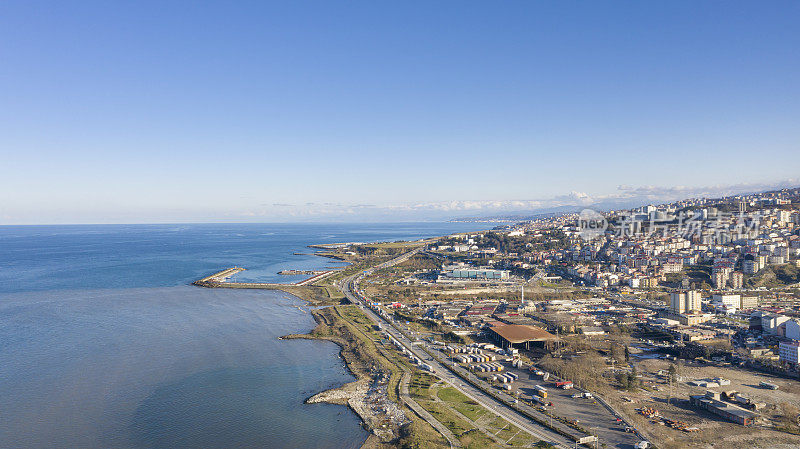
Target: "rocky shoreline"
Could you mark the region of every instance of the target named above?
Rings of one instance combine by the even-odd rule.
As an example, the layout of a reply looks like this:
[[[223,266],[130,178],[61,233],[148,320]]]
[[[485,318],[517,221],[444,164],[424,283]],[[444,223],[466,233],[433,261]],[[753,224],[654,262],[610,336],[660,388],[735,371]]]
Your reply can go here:
[[[318,325],[309,334],[289,334],[279,339],[310,339],[331,341],[340,347],[339,354],[348,370],[357,379],[344,385],[317,393],[303,401],[308,404],[323,403],[346,405],[359,416],[365,429],[371,432],[370,437],[363,443],[362,448],[371,448],[386,447],[386,444],[398,438],[399,425],[386,426],[386,414],[394,415],[396,421],[402,422],[406,420],[398,405],[392,403],[383,405],[379,409],[384,413],[375,413],[376,403],[381,401],[375,396],[383,396],[383,403],[390,402],[386,398],[386,375],[374,366],[374,362],[360,357],[355,347],[354,336],[336,335],[341,333],[340,327],[335,327],[328,307],[310,311]]]

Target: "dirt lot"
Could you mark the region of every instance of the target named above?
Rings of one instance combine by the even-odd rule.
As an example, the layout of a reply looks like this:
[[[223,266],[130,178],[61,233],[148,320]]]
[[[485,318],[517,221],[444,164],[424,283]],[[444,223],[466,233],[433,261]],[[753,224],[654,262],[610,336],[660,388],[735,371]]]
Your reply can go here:
[[[667,403],[670,392],[664,377],[655,374],[660,370],[666,370],[670,363],[662,360],[649,359],[636,362],[637,369],[648,391],[629,392],[616,390],[607,394],[606,398],[619,410],[629,417],[641,431],[660,447],[671,449],[690,447],[703,448],[800,448],[800,436],[774,429],[780,426],[786,426],[795,431],[800,432],[797,424],[787,424],[784,414],[796,419],[800,403],[800,382],[760,374],[734,368],[692,365],[681,366],[678,371],[683,380],[672,388],[671,402]],[[728,421],[707,411],[695,409],[688,402],[689,395],[706,393],[707,388],[689,385],[687,381],[718,377],[730,380],[732,384],[712,389],[717,392],[735,390],[746,395],[755,402],[765,402],[768,406],[759,412],[763,416],[758,425],[748,428]],[[635,409],[644,406],[656,408],[664,418],[681,421],[699,428],[700,432],[688,433],[657,424],[637,413]],[[770,382],[780,386],[779,390],[769,390],[757,386],[762,381]],[[633,402],[624,401],[623,397],[630,398]]]

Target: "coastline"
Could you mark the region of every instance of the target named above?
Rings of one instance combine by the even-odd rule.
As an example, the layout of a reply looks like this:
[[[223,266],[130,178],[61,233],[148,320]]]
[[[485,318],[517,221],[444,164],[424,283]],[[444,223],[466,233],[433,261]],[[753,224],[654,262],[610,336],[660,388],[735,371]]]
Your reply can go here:
[[[333,311],[333,307],[327,307],[310,311],[317,325],[308,334],[290,334],[279,337],[280,340],[301,339],[330,341],[340,347],[339,355],[347,369],[356,379],[343,385],[316,393],[304,400],[304,404],[323,403],[345,405],[358,415],[362,422],[362,426],[371,433],[362,444],[362,449],[382,448],[386,447],[399,436],[398,429],[382,427],[379,418],[371,411],[368,401],[369,392],[375,366],[378,362],[367,357],[359,350],[358,340],[340,320]]]
[[[248,288],[280,290],[304,301],[313,308],[309,310],[317,325],[306,334],[289,334],[278,337],[279,340],[302,339],[331,341],[339,346],[339,357],[355,380],[333,388],[313,394],[304,400],[305,404],[324,403],[346,405],[360,418],[362,427],[370,433],[361,445],[362,449],[387,449],[411,445],[415,447],[424,442],[435,448],[458,445],[456,437],[409,397],[409,385],[413,369],[404,358],[383,347],[382,335],[356,305],[351,304],[336,284],[337,279],[380,264],[406,249],[417,245],[398,245],[399,242],[391,242],[384,248],[364,259],[352,258],[332,252],[318,251],[313,255],[345,261],[347,265],[293,284],[270,283],[260,284],[228,282],[229,276],[216,277],[238,267],[229,268],[192,284],[208,288]],[[328,251],[343,244],[332,244]],[[316,245],[306,245],[312,249]]]
[[[348,262],[336,270],[329,270],[293,284],[275,283],[239,283],[228,280],[235,274],[246,269],[239,267],[227,268],[193,282],[194,286],[206,288],[259,289],[283,291],[313,306],[321,308],[309,310],[317,325],[306,334],[288,334],[277,338],[281,340],[300,339],[331,341],[339,347],[339,355],[348,371],[356,380],[314,394],[304,399],[304,404],[325,403],[345,405],[360,418],[362,427],[370,433],[361,445],[361,449],[386,449],[397,447],[400,439],[409,432],[403,432],[403,427],[412,422],[405,415],[398,391],[394,391],[393,399],[390,385],[393,376],[392,370],[386,366],[388,361],[376,360],[375,356],[363,350],[364,341],[356,335],[355,330],[334,306],[348,303],[343,295],[332,296],[332,290],[339,291],[332,285],[320,285],[316,283],[330,276],[344,273],[360,264],[329,251],[343,244],[317,245],[311,244],[309,248],[324,249],[328,251],[315,251],[313,255]],[[376,399],[375,393],[378,382],[383,384],[384,411],[391,409],[395,416],[394,424],[385,415],[374,411]]]
[[[393,442],[399,438],[399,426],[386,426],[385,421],[371,410],[370,391],[376,377],[374,368],[380,364],[359,351],[359,339],[333,313],[333,306],[344,303],[344,295],[334,298],[331,293],[332,286],[320,285],[316,283],[332,275],[340,274],[357,264],[329,250],[342,244],[312,245],[307,248],[324,249],[328,251],[315,251],[313,255],[345,262],[348,264],[333,270],[328,270],[295,283],[242,283],[230,281],[231,276],[247,269],[236,266],[227,268],[192,282],[193,286],[205,288],[257,289],[282,291],[304,302],[309,306],[320,307],[309,311],[317,325],[306,334],[291,333],[277,338],[281,340],[302,339],[331,341],[339,347],[338,355],[347,370],[356,380],[314,394],[304,399],[303,404],[327,403],[346,406],[356,414],[361,421],[361,426],[370,433],[360,447],[364,449],[386,449],[397,446]],[[399,412],[400,403],[396,401]]]

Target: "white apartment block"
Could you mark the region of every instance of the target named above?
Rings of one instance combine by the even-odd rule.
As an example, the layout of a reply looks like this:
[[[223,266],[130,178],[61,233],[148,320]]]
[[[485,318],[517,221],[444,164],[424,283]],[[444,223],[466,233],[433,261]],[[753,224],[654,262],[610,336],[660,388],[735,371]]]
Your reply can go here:
[[[758,297],[756,296],[742,296],[741,299],[741,309],[752,309],[758,307],[758,302],[759,304]]]
[[[781,315],[775,314],[771,314],[769,315],[765,315],[761,317],[762,327],[762,332],[773,335],[777,335],[778,329],[779,326],[790,319],[789,317]]]
[[[741,308],[741,298],[739,294],[733,295],[715,294],[712,298],[714,302],[719,302],[726,306],[736,308]]]
[[[792,365],[797,365],[800,358],[800,342],[796,341],[790,341],[786,342],[781,342],[779,345],[779,359],[781,363]]]
[[[696,313],[701,311],[701,297],[699,291],[687,291],[689,292],[677,293],[671,293],[670,297],[671,301],[671,311],[678,314],[689,313]]]
[[[784,323],[785,329],[785,337],[794,340],[800,340],[800,320],[796,319],[790,319]]]

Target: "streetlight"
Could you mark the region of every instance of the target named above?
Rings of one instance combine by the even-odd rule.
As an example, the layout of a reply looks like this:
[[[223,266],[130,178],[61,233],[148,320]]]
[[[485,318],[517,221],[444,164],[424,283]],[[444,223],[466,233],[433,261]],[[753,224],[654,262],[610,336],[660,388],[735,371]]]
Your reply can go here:
[[[594,441],[594,445],[595,449],[596,449],[599,442],[599,439],[596,434],[597,433],[596,430],[600,428],[597,426],[593,426],[595,427],[590,427],[590,431],[594,431],[592,433],[592,437],[593,435],[595,439]]]

